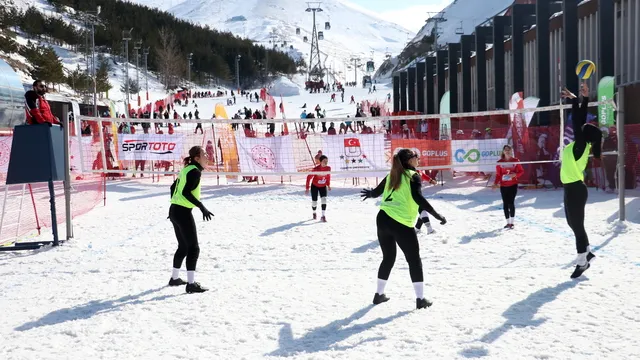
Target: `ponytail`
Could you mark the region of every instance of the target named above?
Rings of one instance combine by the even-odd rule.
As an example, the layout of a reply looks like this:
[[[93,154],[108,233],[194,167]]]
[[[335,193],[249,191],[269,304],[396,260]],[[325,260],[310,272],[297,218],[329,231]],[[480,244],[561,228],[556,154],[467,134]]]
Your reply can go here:
[[[409,167],[408,162],[411,158],[416,157],[412,150],[406,149],[402,149],[395,155],[393,157],[392,167],[390,171],[389,178],[389,187],[394,190],[398,189],[401,183],[403,175],[405,177],[405,170]]]
[[[185,167],[189,165],[196,157],[202,156],[203,151],[201,146],[193,146],[189,151],[189,156],[184,158],[183,160],[183,164]]]

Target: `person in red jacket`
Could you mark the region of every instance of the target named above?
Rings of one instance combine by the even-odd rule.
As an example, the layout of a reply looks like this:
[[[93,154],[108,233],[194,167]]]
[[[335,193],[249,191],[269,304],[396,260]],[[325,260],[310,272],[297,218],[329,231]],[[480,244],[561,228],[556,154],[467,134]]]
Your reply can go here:
[[[318,195],[319,193],[321,200],[321,206],[322,212],[321,221],[326,223],[326,216],[325,218],[327,190],[331,191],[330,182],[330,174],[322,175],[307,175],[305,195],[311,190],[313,216],[314,221],[317,217],[316,214]],[[327,156],[322,155],[318,158],[319,164],[311,170],[317,172],[326,172],[331,171],[331,167],[328,166],[328,160]]]
[[[517,194],[518,186],[518,180],[524,173],[523,167],[519,163],[519,159],[513,157],[513,149],[508,145],[504,145],[501,157],[496,168],[496,179],[492,188],[500,187],[501,197],[502,195],[504,213],[508,224],[503,227],[506,229],[513,229],[514,225],[515,207],[515,198]]]
[[[46,87],[40,79],[33,82],[33,89],[26,92],[25,95],[27,115],[26,123],[30,125],[37,124],[45,124],[52,126],[53,124],[62,125],[60,121],[52,114],[50,106],[44,96],[47,92]]]

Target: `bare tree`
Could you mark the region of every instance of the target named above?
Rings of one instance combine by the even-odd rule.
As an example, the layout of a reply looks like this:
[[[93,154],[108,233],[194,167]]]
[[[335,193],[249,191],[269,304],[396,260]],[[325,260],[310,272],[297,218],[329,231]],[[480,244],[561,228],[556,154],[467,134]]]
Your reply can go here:
[[[173,88],[178,85],[180,81],[180,77],[185,66],[184,61],[180,55],[180,52],[175,35],[168,29],[163,27],[159,31],[160,44],[155,50],[157,55],[161,82],[164,84],[166,89]]]

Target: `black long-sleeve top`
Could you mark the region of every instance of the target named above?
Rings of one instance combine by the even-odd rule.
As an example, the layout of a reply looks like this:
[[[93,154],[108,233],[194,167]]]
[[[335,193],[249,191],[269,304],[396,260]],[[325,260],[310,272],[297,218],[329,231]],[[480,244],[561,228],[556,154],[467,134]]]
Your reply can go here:
[[[589,97],[583,97],[581,105],[577,97],[572,100],[572,124],[574,135],[574,143],[573,151],[574,159],[577,160],[582,156],[586,148],[586,141],[583,130],[583,126],[586,122],[588,110]]]
[[[421,210],[425,210],[429,213],[435,218],[441,222],[442,218],[424,197],[421,190],[422,184],[421,178],[419,174],[415,173],[412,177],[410,182],[411,188],[411,194],[413,199],[418,205]],[[386,184],[387,177],[385,177],[371,193],[372,197],[376,198],[382,195],[384,191]]]
[[[194,205],[199,208],[203,207],[202,203],[197,199],[196,199],[192,193],[200,183],[202,167],[201,165],[195,162],[192,162],[188,165],[193,165],[197,167],[189,171],[186,176],[186,183],[183,188],[182,195],[190,202]],[[171,196],[173,196],[177,182],[177,178],[171,186]]]

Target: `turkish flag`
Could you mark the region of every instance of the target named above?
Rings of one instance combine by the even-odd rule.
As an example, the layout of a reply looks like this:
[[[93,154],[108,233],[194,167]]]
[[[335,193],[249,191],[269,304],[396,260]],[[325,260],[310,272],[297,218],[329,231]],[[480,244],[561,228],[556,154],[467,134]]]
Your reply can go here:
[[[360,143],[358,138],[345,138],[344,141],[344,146],[347,147],[360,147]]]

